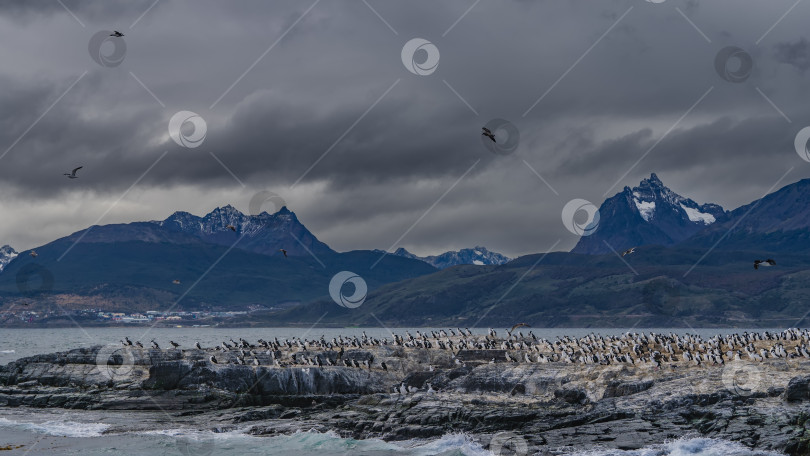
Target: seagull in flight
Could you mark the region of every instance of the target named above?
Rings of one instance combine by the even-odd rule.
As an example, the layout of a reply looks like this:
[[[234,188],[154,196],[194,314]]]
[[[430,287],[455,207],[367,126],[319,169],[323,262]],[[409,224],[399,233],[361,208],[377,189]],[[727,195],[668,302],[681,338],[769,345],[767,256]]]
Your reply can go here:
[[[287,257],[287,251],[284,249],[279,249],[283,254],[286,259]]]
[[[236,232],[236,227],[232,225],[227,225],[226,228],[231,230],[235,232]]]
[[[67,178],[74,179],[78,178],[77,174],[76,176],[77,171],[83,168],[83,166],[76,167],[78,168],[73,169],[71,173],[66,173],[62,174],[69,177]]]
[[[757,269],[761,266],[764,267],[775,266],[776,264],[775,260],[771,259],[767,259],[765,260],[755,260],[754,263],[754,268]]]
[[[635,247],[633,247],[627,250],[622,253],[622,256],[627,256],[625,255],[631,254],[635,252]]]
[[[181,283],[179,279],[174,279],[172,283],[176,285]]]
[[[120,32],[116,30],[117,31],[115,31],[108,36],[118,37],[121,37],[126,36]]]
[[[496,142],[495,136],[491,131],[491,130],[486,127],[482,127],[482,135],[489,137],[493,142]]]
[[[29,254],[32,258],[35,258],[39,255],[35,252],[37,251],[32,250]]]

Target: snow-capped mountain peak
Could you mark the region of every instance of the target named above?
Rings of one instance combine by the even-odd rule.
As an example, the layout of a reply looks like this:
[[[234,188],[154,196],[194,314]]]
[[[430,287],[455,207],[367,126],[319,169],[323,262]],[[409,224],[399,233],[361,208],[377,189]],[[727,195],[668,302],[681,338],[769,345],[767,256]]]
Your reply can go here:
[[[668,211],[678,213],[687,220],[705,226],[716,222],[718,215],[724,213],[723,208],[715,204],[708,204],[700,205],[691,199],[683,197],[665,186],[654,172],[650,177],[641,181],[638,187],[633,188],[625,187],[623,193],[631,195],[633,204],[638,212],[639,216],[646,222],[650,222],[655,219],[657,214]]]
[[[241,237],[245,239],[239,242],[240,248],[267,254],[279,254],[279,249],[287,250],[288,255],[297,256],[310,255],[307,249],[317,254],[334,252],[327,245],[321,242],[300,223],[295,214],[285,206],[275,213],[271,214],[264,212],[255,216],[247,215],[230,205],[215,208],[215,209],[201,217],[182,211],[175,212],[165,220],[152,222],[171,230],[181,231],[218,244],[231,245]]]
[[[581,238],[572,252],[593,254],[610,252],[610,245],[620,251],[629,247],[654,244],[659,245],[672,245],[689,237],[707,226],[726,219],[728,214],[717,204],[698,204],[693,200],[682,196],[665,186],[654,172],[648,178],[643,179],[636,188],[625,187],[621,192],[606,200],[599,209],[600,215],[599,226],[594,234]]]

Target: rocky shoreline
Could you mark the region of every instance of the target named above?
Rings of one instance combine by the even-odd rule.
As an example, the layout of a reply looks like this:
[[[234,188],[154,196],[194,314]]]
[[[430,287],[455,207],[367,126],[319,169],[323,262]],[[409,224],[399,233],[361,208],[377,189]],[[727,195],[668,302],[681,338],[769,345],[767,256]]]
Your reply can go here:
[[[391,441],[437,437],[452,432],[466,432],[496,453],[510,447],[509,454],[561,454],[574,449],[601,448],[634,449],[685,436],[702,436],[739,442],[753,449],[776,451],[792,455],[810,455],[810,359],[800,356],[770,357],[758,362],[734,360],[696,365],[674,355],[667,362],[599,363],[546,362],[542,363],[506,361],[509,350],[486,349],[441,350],[382,344],[341,349],[341,359],[368,363],[368,367],[284,365],[273,362],[291,355],[283,350],[253,351],[256,365],[224,362],[228,353],[202,349],[153,349],[101,346],[23,358],[0,368],[0,407],[16,407],[100,410],[157,411],[192,421],[201,428],[222,430],[245,429],[252,435],[276,435],[302,430],[333,431],[345,437]],[[299,359],[335,359],[338,351],[309,347],[294,350]],[[209,360],[212,353],[221,359],[217,364]]]

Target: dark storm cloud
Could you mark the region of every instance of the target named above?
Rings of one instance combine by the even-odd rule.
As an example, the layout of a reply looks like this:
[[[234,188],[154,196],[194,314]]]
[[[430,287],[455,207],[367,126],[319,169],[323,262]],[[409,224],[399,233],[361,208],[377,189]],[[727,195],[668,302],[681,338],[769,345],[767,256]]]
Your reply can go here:
[[[73,14],[83,22],[87,20],[92,21],[109,21],[113,19],[132,16],[127,25],[135,20],[156,1],[152,0],[136,0],[125,2],[89,2],[81,0],[70,0],[50,1],[4,0],[0,5],[0,14],[18,20],[29,22],[46,19],[54,15]],[[160,6],[159,2],[152,7],[152,11],[158,10]]]
[[[22,211],[65,200],[82,200],[77,215],[52,214],[61,224],[37,237],[12,224],[0,233],[9,243],[35,245],[90,225],[139,179],[140,183],[102,223],[161,218],[176,210],[208,211],[216,205],[245,203],[255,191],[268,187],[282,194],[311,230],[336,249],[387,248],[422,218],[398,244],[424,254],[479,244],[514,255],[540,251],[561,239],[560,249],[577,242],[560,224],[560,210],[570,198],[586,198],[598,204],[614,183],[613,193],[655,172],[675,191],[702,202],[717,202],[730,209],[761,196],[791,165],[796,167],[785,183],[807,176],[808,169],[791,148],[794,134],[809,121],[806,42],[803,33],[804,4],[775,24],[792,3],[669,1],[659,4],[631,0],[550,2],[481,2],[460,18],[473,3],[460,1],[368,2],[388,25],[361,1],[318,2],[302,19],[311,2],[160,2],[131,29],[127,28],[155,2],[64,2],[87,27],[83,28],[58,2],[4,2],[0,8],[0,39],[21,44],[0,49],[0,57],[8,63],[0,73],[0,153],[24,135],[2,160],[0,178],[6,210]],[[128,52],[121,66],[103,69],[88,56],[87,41],[99,29],[124,28]],[[515,154],[503,157],[489,153],[481,144],[480,127],[494,117],[509,119],[521,132],[521,146]],[[199,148],[184,149],[168,138],[168,119],[179,110],[193,110],[208,122],[207,138]],[[410,74],[399,59],[403,43],[414,37],[429,39],[442,54],[436,72],[428,77]],[[727,45],[739,45],[753,56],[756,71],[741,85],[723,81],[714,69],[715,54]],[[79,181],[63,181],[61,174],[81,164],[85,167]],[[23,134],[61,95],[65,95],[27,134]],[[787,122],[762,94],[792,121]],[[47,223],[47,214],[29,215]],[[48,37],[39,32],[47,23]]]
[[[778,62],[790,64],[798,69],[803,73],[810,67],[810,42],[803,37],[795,41],[779,43],[775,44],[775,58]]]

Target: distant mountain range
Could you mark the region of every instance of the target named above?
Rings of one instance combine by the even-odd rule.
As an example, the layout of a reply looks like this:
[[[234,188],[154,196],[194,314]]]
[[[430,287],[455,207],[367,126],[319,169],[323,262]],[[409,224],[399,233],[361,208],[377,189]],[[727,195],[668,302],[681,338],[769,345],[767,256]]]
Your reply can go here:
[[[449,251],[439,255],[420,257],[409,252],[405,249],[400,247],[392,254],[402,257],[421,260],[439,269],[465,264],[474,265],[498,265],[507,263],[510,259],[500,253],[492,252],[481,246],[477,246],[473,248],[463,249],[456,251]]]
[[[716,204],[699,204],[668,189],[654,173],[636,188],[627,188],[601,204],[599,228],[590,236],[582,237],[572,252],[527,255],[500,265],[473,267],[459,266],[383,286],[369,294],[365,304],[357,310],[330,312],[330,323],[340,325],[445,326],[506,325],[523,322],[536,326],[584,327],[641,327],[698,326],[774,327],[810,324],[806,317],[810,304],[810,179],[799,181],[728,213]],[[276,324],[294,316],[298,321],[320,315],[331,303],[317,300],[271,316]],[[776,267],[753,269],[754,259],[776,258]],[[634,246],[636,252],[620,258],[617,253]],[[254,315],[254,321],[262,322],[265,317]]]
[[[6,266],[0,278],[0,304],[52,302],[63,308],[98,308],[123,311],[181,309],[240,310],[249,307],[263,309],[228,324],[251,325],[369,325],[411,326],[508,324],[519,321],[538,326],[627,326],[632,321],[642,326],[716,325],[720,326],[795,325],[810,305],[810,180],[802,180],[730,212],[713,203],[701,205],[668,189],[654,173],[634,188],[626,188],[601,204],[599,228],[591,235],[582,238],[572,252],[528,255],[512,260],[479,246],[421,258],[401,248],[392,253],[368,250],[337,253],[316,238],[286,206],[274,214],[245,215],[229,205],[201,217],[180,211],[161,221],[94,226],[36,248],[38,256],[18,255],[9,247],[0,248],[0,263]],[[351,271],[364,279],[370,290],[363,305],[355,309],[340,307],[329,297],[329,281],[339,271]],[[42,273],[43,293],[21,295],[17,280],[19,274]],[[754,259],[776,258],[776,267],[753,269]],[[636,246],[636,252],[621,258],[614,253]]]

